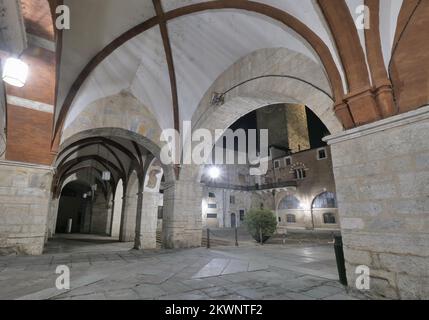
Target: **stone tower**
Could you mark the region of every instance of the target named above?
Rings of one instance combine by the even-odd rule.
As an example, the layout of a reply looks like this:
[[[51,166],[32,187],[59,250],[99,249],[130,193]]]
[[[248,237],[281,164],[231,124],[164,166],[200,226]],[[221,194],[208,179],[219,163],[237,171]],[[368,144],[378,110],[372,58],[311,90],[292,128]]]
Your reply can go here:
[[[281,105],[271,106],[268,108],[264,108],[257,110],[257,125],[258,129],[269,129],[269,145],[281,149],[289,148],[293,154],[300,151],[306,150],[311,148],[310,143],[307,118],[306,109],[304,105],[292,104],[279,104]]]

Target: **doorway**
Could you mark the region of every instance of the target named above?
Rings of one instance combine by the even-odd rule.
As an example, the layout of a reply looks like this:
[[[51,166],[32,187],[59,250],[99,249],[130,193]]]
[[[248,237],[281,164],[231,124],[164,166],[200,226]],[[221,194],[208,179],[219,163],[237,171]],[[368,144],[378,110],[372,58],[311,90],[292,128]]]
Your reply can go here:
[[[235,213],[231,213],[231,228],[235,228],[236,226],[236,215]]]

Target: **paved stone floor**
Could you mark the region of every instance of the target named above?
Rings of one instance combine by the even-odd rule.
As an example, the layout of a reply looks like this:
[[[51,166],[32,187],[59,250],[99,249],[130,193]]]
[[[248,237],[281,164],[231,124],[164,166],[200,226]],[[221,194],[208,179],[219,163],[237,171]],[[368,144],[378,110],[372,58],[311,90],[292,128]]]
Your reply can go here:
[[[133,300],[137,299],[206,300],[210,299],[225,300],[233,299],[242,300],[254,299],[283,300],[323,299],[334,300],[356,299],[347,294],[338,280],[333,249],[331,245],[258,245],[235,247],[219,247],[208,250],[204,248],[181,250],[134,251],[129,249],[131,244],[113,242],[107,239],[77,239],[73,240],[57,239],[47,247],[45,255],[37,257],[0,257],[0,299],[122,299]],[[57,265],[66,265],[70,267],[71,275],[71,290],[61,292],[54,286],[57,276],[55,272]]]

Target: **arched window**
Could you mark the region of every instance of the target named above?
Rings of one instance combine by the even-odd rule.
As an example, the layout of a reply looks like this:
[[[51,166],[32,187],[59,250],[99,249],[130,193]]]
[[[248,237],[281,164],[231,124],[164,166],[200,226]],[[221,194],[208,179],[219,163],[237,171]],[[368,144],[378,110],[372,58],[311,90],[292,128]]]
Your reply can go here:
[[[301,205],[300,202],[295,196],[291,195],[288,195],[284,197],[279,204],[278,209],[281,210],[297,209],[301,209]]]
[[[292,223],[292,224],[296,223],[296,216],[293,214],[288,214],[287,217],[287,223]]]
[[[327,213],[323,214],[323,219],[325,224],[336,224],[336,218],[334,214],[330,213]]]
[[[324,192],[315,198],[313,202],[313,209],[318,209],[333,208],[337,208],[337,203],[336,198],[334,193],[330,192]]]

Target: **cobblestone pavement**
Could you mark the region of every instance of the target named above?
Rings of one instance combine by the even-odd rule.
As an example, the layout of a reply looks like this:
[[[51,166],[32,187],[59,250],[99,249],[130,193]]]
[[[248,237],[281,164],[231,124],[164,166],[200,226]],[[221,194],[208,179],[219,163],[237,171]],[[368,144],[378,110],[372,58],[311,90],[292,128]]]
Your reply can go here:
[[[332,245],[276,245],[233,247],[220,247],[209,250],[202,248],[182,250],[167,250],[139,251],[129,250],[130,244],[108,243],[88,244],[83,252],[76,252],[76,246],[50,245],[47,254],[37,257],[0,257],[0,299],[116,299],[134,300],[138,299],[199,300],[215,299],[220,300],[276,299],[293,300],[323,299],[334,300],[356,299],[348,294],[338,281]],[[56,290],[55,283],[58,276],[55,272],[58,265],[68,265],[71,271],[71,290],[62,291]],[[53,254],[55,250],[64,252]]]

